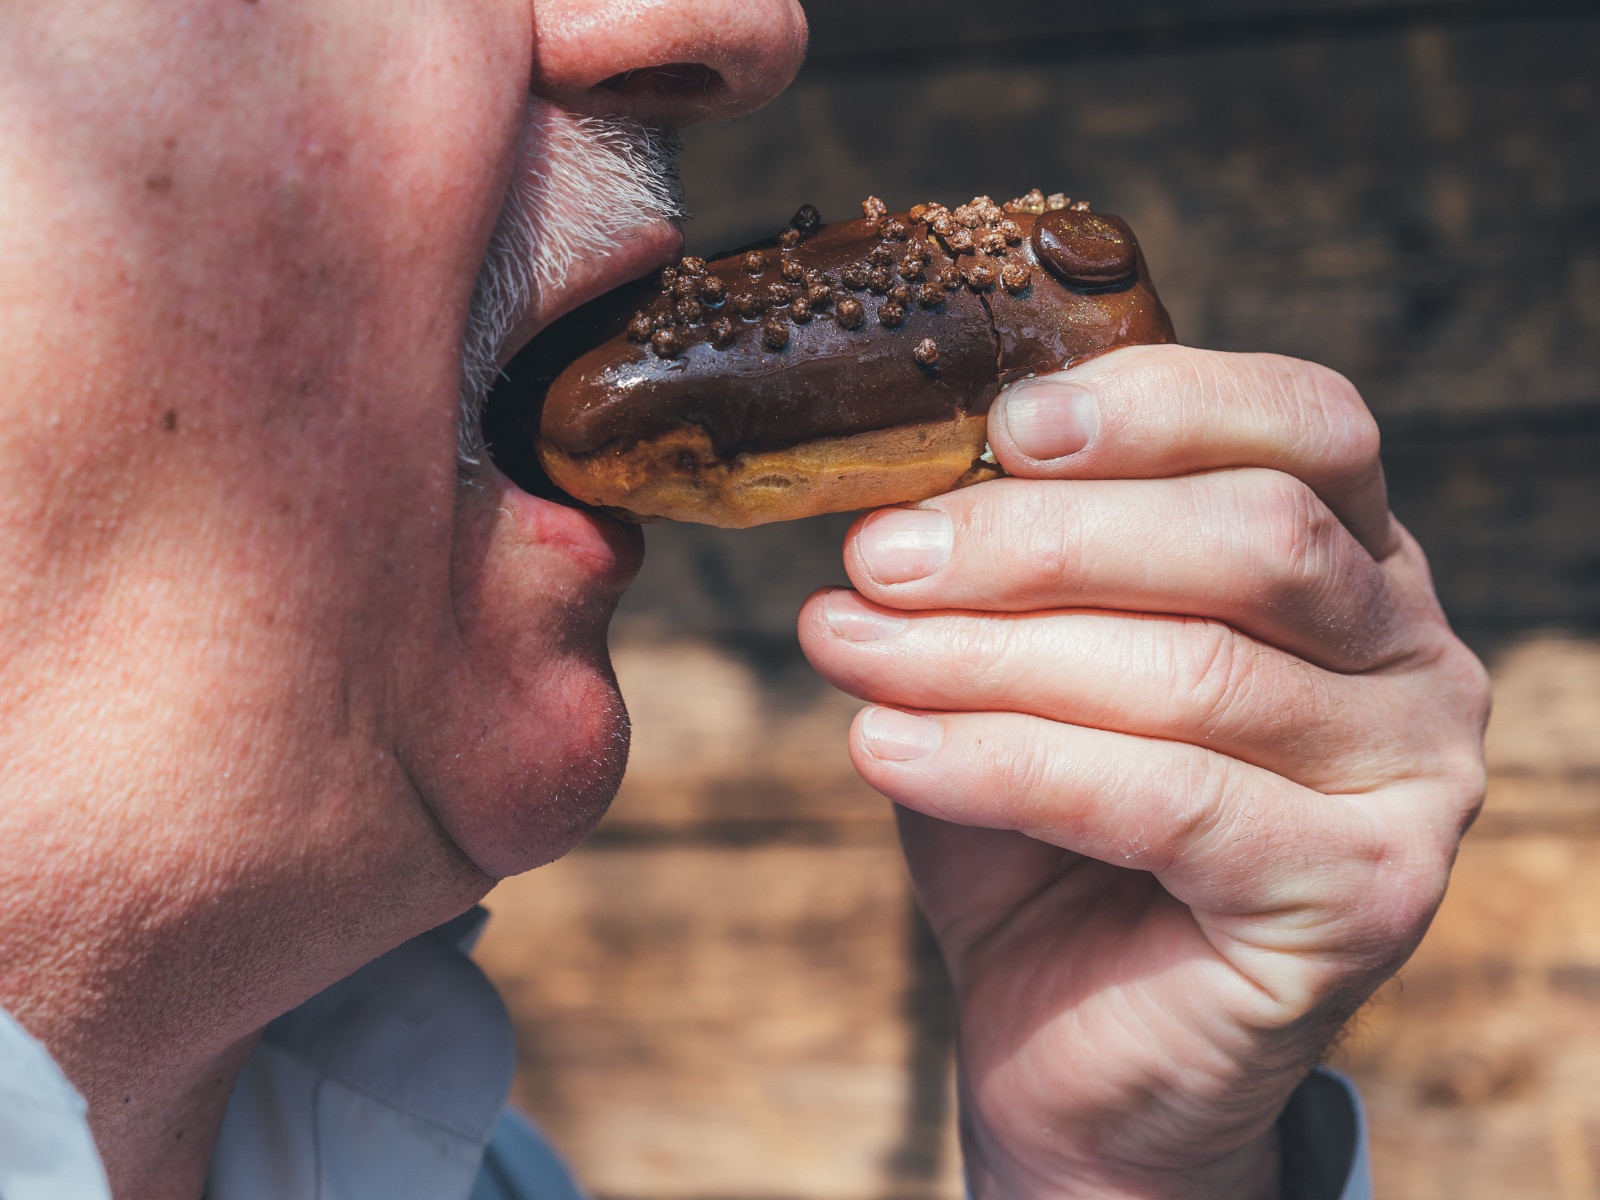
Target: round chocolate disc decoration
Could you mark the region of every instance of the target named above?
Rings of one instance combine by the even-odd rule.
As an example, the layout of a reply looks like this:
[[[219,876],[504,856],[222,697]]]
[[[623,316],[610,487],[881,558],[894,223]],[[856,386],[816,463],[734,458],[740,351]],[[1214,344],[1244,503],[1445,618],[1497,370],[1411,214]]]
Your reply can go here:
[[[1068,209],[1055,209],[1036,220],[1032,234],[1034,252],[1051,272],[1068,284],[1084,287],[1105,287],[1132,280],[1137,270],[1135,242],[1122,224],[1096,214]]]

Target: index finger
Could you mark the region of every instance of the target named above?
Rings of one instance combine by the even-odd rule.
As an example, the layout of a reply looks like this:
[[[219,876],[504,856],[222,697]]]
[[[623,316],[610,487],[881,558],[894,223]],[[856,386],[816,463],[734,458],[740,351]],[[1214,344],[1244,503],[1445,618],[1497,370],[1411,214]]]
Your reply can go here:
[[[991,449],[1009,475],[1035,479],[1165,478],[1231,467],[1267,468],[1295,476],[1311,489],[1375,559],[1385,558],[1400,545],[1388,512],[1377,425],[1353,386],[1338,373],[1312,363],[1275,355],[1233,354],[1168,345],[1127,347],[1058,374],[1019,381],[1000,396],[990,411],[988,430]]]

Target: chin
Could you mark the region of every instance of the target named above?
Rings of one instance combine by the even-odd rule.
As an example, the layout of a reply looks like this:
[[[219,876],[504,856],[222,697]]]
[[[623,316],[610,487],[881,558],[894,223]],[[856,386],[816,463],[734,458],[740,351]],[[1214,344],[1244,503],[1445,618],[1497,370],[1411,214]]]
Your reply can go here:
[[[536,868],[562,857],[583,840],[605,814],[620,785],[627,760],[630,736],[629,718],[604,650],[597,657],[553,663],[549,679],[527,711],[492,714],[472,750],[463,752],[435,813],[453,840],[483,873],[495,880]]]

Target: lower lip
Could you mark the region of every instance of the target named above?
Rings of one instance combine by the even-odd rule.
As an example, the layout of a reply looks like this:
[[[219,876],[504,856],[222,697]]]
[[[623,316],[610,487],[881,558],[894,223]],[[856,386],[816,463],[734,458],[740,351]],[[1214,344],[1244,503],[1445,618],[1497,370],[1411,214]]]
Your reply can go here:
[[[532,540],[545,547],[560,551],[598,586],[620,590],[634,579],[643,562],[644,542],[640,527],[602,514],[530,495],[502,475],[500,504]]]

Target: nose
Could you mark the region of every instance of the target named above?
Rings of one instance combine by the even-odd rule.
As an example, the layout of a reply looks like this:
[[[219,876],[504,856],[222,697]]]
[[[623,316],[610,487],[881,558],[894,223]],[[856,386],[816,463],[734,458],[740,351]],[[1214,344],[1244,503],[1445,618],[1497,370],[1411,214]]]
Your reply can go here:
[[[533,92],[578,112],[627,114],[651,123],[680,127],[748,112],[771,100],[790,82],[804,57],[807,23],[797,0],[535,0]]]

